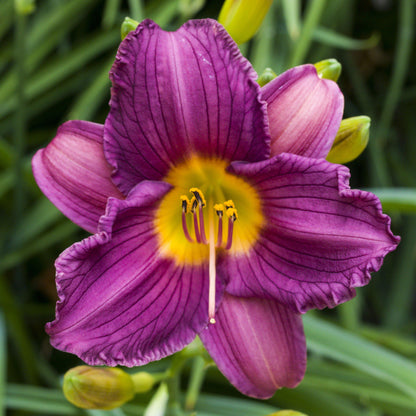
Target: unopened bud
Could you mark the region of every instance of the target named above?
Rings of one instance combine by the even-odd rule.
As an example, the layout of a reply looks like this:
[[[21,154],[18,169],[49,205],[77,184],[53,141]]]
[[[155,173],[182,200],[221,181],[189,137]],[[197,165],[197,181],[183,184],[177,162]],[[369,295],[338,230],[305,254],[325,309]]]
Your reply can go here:
[[[135,386],[130,375],[118,368],[96,367],[90,367],[85,365],[72,368],[64,375],[63,390],[64,394],[68,401],[78,407],[86,409],[99,409],[108,410],[113,409],[122,405],[133,398],[135,393]]]
[[[152,389],[152,388],[157,380],[152,374],[145,372],[137,372],[139,373],[132,374],[131,377],[134,385],[134,389],[136,393],[144,393]]]
[[[277,77],[277,74],[270,68],[266,68],[257,80],[258,84],[262,87]]]
[[[272,414],[266,415],[269,416],[307,416],[306,414],[291,410],[283,410],[276,412]]]
[[[272,3],[272,0],[259,0],[253,3],[253,0],[225,0],[220,13],[218,20],[225,28],[238,45],[247,41],[253,37],[262,23]]]
[[[369,117],[365,116],[358,116],[342,120],[340,127],[336,136],[332,147],[326,159],[330,162],[342,164],[347,163],[357,158],[363,151],[366,147],[369,139],[369,130],[371,121]]]
[[[121,26],[121,39],[124,40],[124,39],[128,34],[130,32],[136,29],[139,24],[140,23],[126,16]]]
[[[314,65],[317,71],[318,75],[322,78],[331,80],[336,82],[338,80],[341,73],[342,67],[340,63],[335,59],[326,59],[328,60],[323,60],[316,63]]]

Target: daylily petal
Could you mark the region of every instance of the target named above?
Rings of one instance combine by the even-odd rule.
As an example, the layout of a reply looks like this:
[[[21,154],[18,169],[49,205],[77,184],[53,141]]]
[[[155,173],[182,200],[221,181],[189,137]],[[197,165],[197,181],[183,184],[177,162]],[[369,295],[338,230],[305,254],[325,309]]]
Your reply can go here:
[[[342,118],[344,102],[342,93],[335,82],[321,78],[317,75],[316,68],[312,65],[303,65],[288,70],[262,88],[262,94],[268,105],[269,124],[271,139],[271,151],[273,155],[285,152],[316,158],[325,158],[331,147]]]
[[[99,233],[75,244],[60,255],[56,263],[59,300],[56,311],[56,320],[46,326],[54,347],[76,354],[90,365],[115,365],[138,366],[174,353],[189,343],[208,322],[208,265],[192,266],[177,265],[173,259],[164,258],[159,254],[157,238],[154,231],[154,210],[158,200],[169,191],[170,185],[163,182],[144,182],[138,185],[125,200],[109,199],[106,215],[100,219]],[[218,283],[218,297],[223,287]]]
[[[96,232],[99,218],[104,214],[108,197],[124,199],[124,197],[110,179],[112,168],[106,161],[103,151],[103,137],[104,125],[83,121],[68,121],[60,127],[54,140],[44,149],[39,150],[35,155],[32,161],[33,173],[39,187],[55,206],[77,225],[92,233]]]
[[[345,166],[331,164],[322,159],[311,159],[289,154],[281,154],[267,161],[252,164],[232,163],[230,170],[250,182],[257,190],[263,203],[263,214],[267,223],[250,251],[244,255],[224,258],[219,264],[220,273],[231,277],[226,291],[237,296],[250,296],[271,297],[301,312],[314,308],[332,307],[353,297],[355,293],[353,288],[367,284],[370,279],[370,272],[377,271],[381,266],[384,256],[395,248],[400,240],[390,232],[390,218],[382,213],[380,202],[376,196],[368,192],[350,189],[348,183],[349,171]]]
[[[235,387],[245,394],[257,398],[269,398],[281,387],[294,387],[302,380],[306,366],[306,344],[300,315],[294,313],[275,301],[257,298],[241,298],[225,294],[216,316],[216,323],[203,330],[199,335],[208,351],[220,370]]]
[[[172,166],[182,162],[192,154],[201,154],[228,160],[260,161],[270,155],[265,102],[261,100],[260,88],[255,81],[257,75],[223,27],[213,20],[190,21],[175,32],[165,32],[151,20],[145,20],[120,45],[110,76],[113,84],[109,115],[105,123],[104,149],[107,159],[116,169],[113,178],[122,191],[127,192],[138,182],[145,179],[159,180],[164,177]]]

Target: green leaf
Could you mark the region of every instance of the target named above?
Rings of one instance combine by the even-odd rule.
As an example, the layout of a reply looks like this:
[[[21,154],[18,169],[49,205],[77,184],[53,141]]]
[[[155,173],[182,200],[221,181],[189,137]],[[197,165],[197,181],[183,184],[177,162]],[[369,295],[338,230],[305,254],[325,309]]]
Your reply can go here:
[[[372,48],[378,44],[380,40],[380,34],[374,33],[368,38],[363,40],[355,39],[346,36],[336,32],[330,29],[322,27],[317,27],[313,33],[313,39],[327,45],[342,49],[349,50],[359,50]]]
[[[408,188],[372,188],[367,190],[377,195],[381,202],[384,210],[389,211],[398,211],[404,213],[409,213],[416,214],[416,189]]]
[[[6,390],[6,380],[7,358],[7,348],[6,341],[6,335],[7,337],[5,324],[3,316],[3,312],[0,311],[0,416],[5,415],[6,405],[5,401],[6,395],[5,396]]]
[[[309,315],[304,317],[305,332],[309,349],[316,353],[352,366],[357,369],[378,378],[402,391],[414,399],[416,399],[416,364],[408,359],[404,358],[399,355],[365,339],[353,333],[340,328],[323,320]]]

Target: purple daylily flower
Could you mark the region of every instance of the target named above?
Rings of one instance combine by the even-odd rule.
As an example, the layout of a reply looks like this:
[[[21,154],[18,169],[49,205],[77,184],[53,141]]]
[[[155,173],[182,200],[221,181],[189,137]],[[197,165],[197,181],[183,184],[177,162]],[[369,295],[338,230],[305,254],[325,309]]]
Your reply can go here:
[[[399,239],[390,232],[390,219],[381,212],[380,202],[373,194],[348,188],[349,169],[324,161],[338,129],[343,111],[343,96],[334,82],[319,78],[312,64],[292,68],[261,89],[256,82],[256,74],[225,30],[214,20],[190,21],[175,32],[166,32],[147,19],[121,43],[110,77],[113,85],[109,113],[104,126],[84,121],[70,121],[61,126],[54,140],[33,157],[33,172],[42,191],[70,219],[94,235],[66,249],[56,261],[58,300],[55,321],[46,325],[53,347],[76,354],[88,364],[139,366],[181,350],[198,334],[219,368],[235,387],[247,395],[267,399],[281,386],[294,387],[303,379],[306,363],[306,348],[300,314],[312,308],[332,307],[355,296],[354,288],[368,283],[371,272],[379,269],[386,254],[395,249]]]

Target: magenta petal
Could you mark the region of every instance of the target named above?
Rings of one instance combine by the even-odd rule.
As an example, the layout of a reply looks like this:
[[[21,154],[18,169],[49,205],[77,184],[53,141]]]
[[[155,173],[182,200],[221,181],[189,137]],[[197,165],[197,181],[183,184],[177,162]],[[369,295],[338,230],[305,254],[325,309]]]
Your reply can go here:
[[[59,300],[56,311],[56,320],[46,326],[54,347],[77,355],[90,365],[118,365],[135,366],[159,359],[175,352],[187,345],[208,322],[208,265],[186,266],[177,265],[174,260],[164,258],[159,254],[158,243],[153,226],[155,205],[170,188],[168,184],[161,182],[143,182],[132,191],[126,200],[110,199],[105,216],[100,219],[99,233],[73,245],[60,255],[56,263]]]
[[[370,273],[379,269],[386,254],[395,249],[400,239],[390,232],[390,218],[382,213],[380,202],[376,196],[368,192],[350,189],[348,185],[349,171],[346,167],[329,163],[322,159],[311,159],[289,154],[281,154],[267,161],[252,164],[232,163],[231,171],[252,183],[257,189],[262,200],[266,224],[257,242],[246,255],[228,257],[219,264],[220,273],[231,277],[226,291],[237,296],[252,296],[271,297],[299,312],[314,308],[332,307],[349,299],[355,295],[354,288],[369,283]]]
[[[306,366],[306,344],[300,315],[296,314],[274,301],[256,298],[240,298],[225,294],[216,316],[217,323],[210,326],[199,334],[206,348],[220,370],[236,388],[246,395],[263,399],[271,397],[278,388],[285,387],[294,387],[302,380]]]
[[[103,151],[103,125],[82,121],[68,121],[60,127],[54,140],[44,149],[39,150],[33,158],[32,163],[34,176],[38,185],[44,194],[50,199],[52,203],[77,225],[92,233],[96,232],[99,218],[104,214],[108,197],[125,198],[112,182],[110,177],[112,168],[106,161]]]
[[[158,180],[164,177],[171,166],[179,163],[194,153],[231,160],[259,161],[269,156],[269,140],[265,102],[261,100],[260,88],[255,81],[257,77],[249,62],[242,56],[234,42],[221,25],[212,19],[188,22],[175,32],[165,32],[150,20],[143,21],[135,32],[131,32],[121,44],[110,76],[113,84],[109,115],[105,123],[105,152],[107,159],[116,169],[114,180],[124,192],[128,192],[135,184],[144,179]]]
[[[268,105],[269,124],[271,139],[271,151],[273,155],[285,152],[316,158],[325,158],[331,147],[342,119],[344,103],[343,96],[336,83],[319,77],[313,65],[303,65],[288,70],[262,88],[262,94]]]

